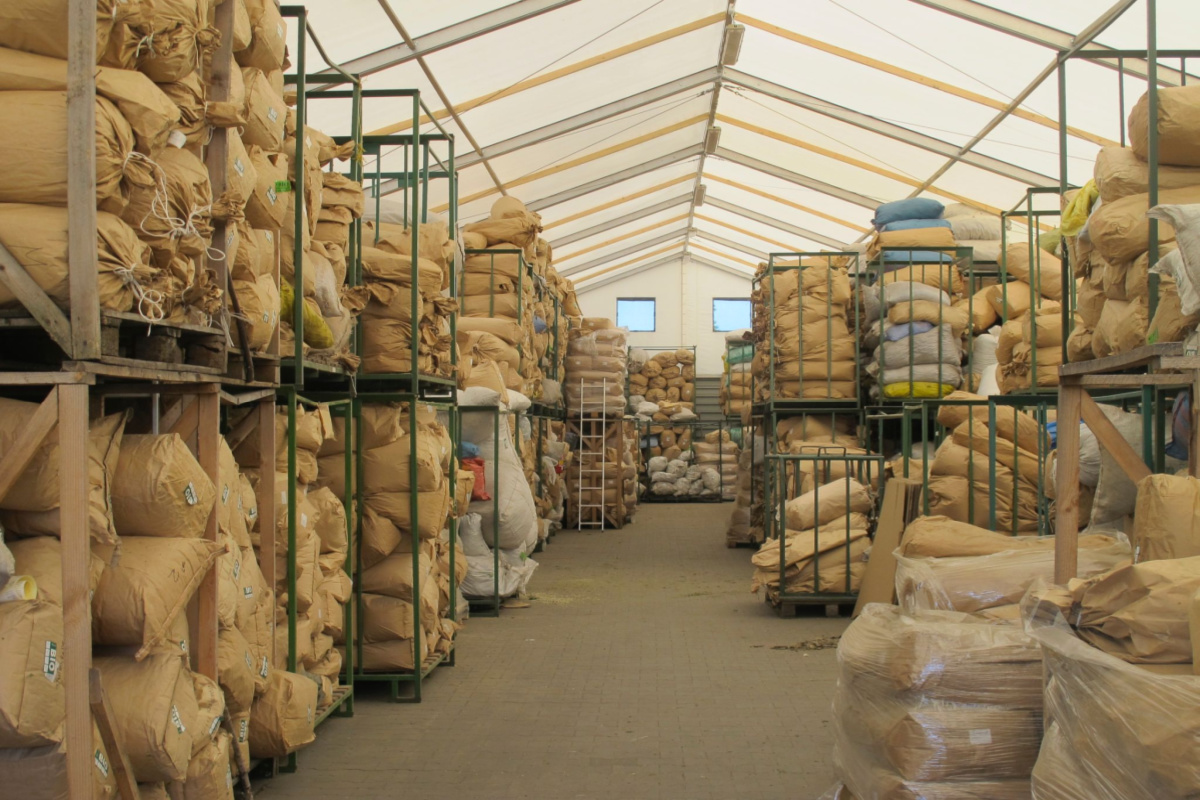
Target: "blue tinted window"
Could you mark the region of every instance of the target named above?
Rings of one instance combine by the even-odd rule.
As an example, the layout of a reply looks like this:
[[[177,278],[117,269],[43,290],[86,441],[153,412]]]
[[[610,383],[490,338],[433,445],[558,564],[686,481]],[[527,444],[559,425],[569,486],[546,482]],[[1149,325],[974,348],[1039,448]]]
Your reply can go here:
[[[717,332],[727,332],[751,328],[751,303],[749,299],[733,299],[713,298],[713,330]]]
[[[619,298],[617,302],[617,326],[626,328],[632,332],[655,332],[655,321],[656,301],[651,298]]]

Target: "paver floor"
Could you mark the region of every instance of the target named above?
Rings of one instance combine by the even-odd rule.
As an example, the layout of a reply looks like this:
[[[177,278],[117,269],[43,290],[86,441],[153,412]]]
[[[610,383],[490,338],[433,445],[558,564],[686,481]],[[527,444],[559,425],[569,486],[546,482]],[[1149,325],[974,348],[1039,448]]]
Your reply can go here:
[[[299,772],[267,781],[260,796],[267,799],[396,798],[461,800],[811,800],[833,783],[830,701],[835,683],[835,652],[779,649],[808,639],[841,633],[848,621],[816,615],[782,620],[750,591],[750,550],[726,548],[723,528],[733,505],[644,505],[633,524],[617,532],[560,531],[546,551],[535,556],[541,565],[531,582],[532,608],[506,610],[500,618],[471,619],[459,636],[457,667],[437,670],[425,684],[422,705],[389,704],[380,687],[368,686],[359,693],[354,718],[327,720],[314,744],[300,754]]]

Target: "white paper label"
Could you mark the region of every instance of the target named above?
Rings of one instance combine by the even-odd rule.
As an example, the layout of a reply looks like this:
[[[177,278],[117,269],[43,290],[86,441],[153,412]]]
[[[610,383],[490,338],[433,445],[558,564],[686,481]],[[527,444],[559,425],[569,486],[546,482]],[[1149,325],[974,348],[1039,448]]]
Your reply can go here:
[[[168,137],[168,144],[178,149],[182,149],[186,145],[187,141],[186,135],[180,130],[176,129],[171,132]]]
[[[281,491],[280,501],[282,505],[287,503],[287,494],[286,490]]]
[[[992,739],[990,729],[974,729],[969,731],[969,740],[972,745],[991,745]]]
[[[284,36],[284,30],[282,24],[277,23],[277,37],[282,39]]]
[[[175,725],[178,733],[182,735],[187,731],[184,725],[180,714],[176,706],[172,704],[171,708],[170,717],[171,722]]]
[[[208,732],[208,734],[210,737],[214,736],[217,730],[220,725],[222,719],[219,715],[213,719]]]
[[[100,750],[96,750],[94,756],[94,763],[99,772],[106,778],[109,776],[110,768],[108,760]]]
[[[222,505],[227,504],[228,499],[230,495],[230,488],[227,484],[223,489],[222,496]]]
[[[239,744],[246,742],[248,733],[248,720],[242,719],[239,724],[238,737]]]
[[[248,651],[244,653],[244,659],[248,669],[253,671],[253,660],[250,655]]]
[[[273,242],[273,234],[269,231],[264,231],[264,237],[267,242]]]
[[[278,117],[278,113],[273,107],[269,107],[267,113],[267,115],[272,122],[277,121]]]
[[[308,519],[306,513],[301,512],[299,520],[301,528],[307,527]]]
[[[243,588],[243,592],[244,598],[249,599],[253,597],[253,588],[248,586]]]
[[[233,162],[233,166],[235,170],[239,176],[244,176],[245,172],[245,167],[239,156],[235,158]]]
[[[43,673],[47,680],[53,683],[56,681],[59,667],[59,660],[57,654],[58,644],[51,640],[46,640],[44,650]]]
[[[240,560],[235,560],[234,565],[232,572],[233,577],[236,581],[240,575],[241,565]]]
[[[277,195],[273,187],[268,187],[266,194],[271,204],[275,204],[277,200]]]
[[[198,497],[193,484],[190,482],[184,487],[184,497],[188,505],[196,505],[198,502]]]

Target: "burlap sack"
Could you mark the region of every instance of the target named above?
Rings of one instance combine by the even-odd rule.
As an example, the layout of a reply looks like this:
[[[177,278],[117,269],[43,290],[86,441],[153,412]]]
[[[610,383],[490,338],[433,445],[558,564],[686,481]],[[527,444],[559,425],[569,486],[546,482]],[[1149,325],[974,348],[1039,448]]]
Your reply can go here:
[[[43,600],[0,603],[0,747],[39,747],[59,742],[64,734],[64,693],[60,671],[63,639],[62,609]]]
[[[1200,92],[1195,85],[1158,89],[1158,160],[1160,164],[1181,166],[1200,167],[1200,145],[1196,140],[1196,134],[1200,127]],[[1141,97],[1131,112],[1128,121],[1131,150],[1144,162],[1148,160],[1149,132],[1149,98],[1148,93]]]
[[[1138,194],[1103,204],[1093,212],[1088,224],[1089,236],[1097,252],[1110,263],[1120,263],[1132,261],[1148,249],[1149,221],[1146,215],[1148,208],[1148,194]],[[1160,204],[1192,204],[1200,202],[1200,185],[1160,191],[1158,199]],[[1159,242],[1175,241],[1175,230],[1169,223],[1162,221],[1159,225]]]
[[[822,525],[850,513],[869,513],[873,505],[869,490],[853,478],[846,478],[818,487],[812,491],[788,501],[786,505],[787,527],[798,531],[812,529],[818,522]]]
[[[0,205],[0,240],[38,285],[60,306],[66,307],[69,302],[67,243],[67,209],[38,205],[13,203]],[[150,247],[139,240],[133,230],[117,216],[103,211],[97,213],[98,267],[98,297],[101,308],[116,311],[128,311],[133,307],[139,282],[147,282],[153,275]],[[20,304],[5,286],[0,286],[0,308],[19,308]]]
[[[282,151],[284,142],[284,118],[287,110],[282,98],[272,87],[266,76],[261,70],[250,68],[241,71],[246,90],[245,126],[242,132],[242,138],[248,149],[256,145],[269,153],[278,153]]]
[[[248,0],[246,8],[253,37],[248,48],[236,52],[237,63],[245,67],[254,67],[265,72],[281,69],[286,61],[286,25],[275,3],[262,0]]]
[[[60,527],[58,516],[60,484],[58,429],[49,434],[0,504],[6,511],[0,514],[0,521],[10,534],[59,536]],[[117,468],[126,418],[126,414],[113,414],[92,423],[89,431],[87,468],[88,476],[89,526],[92,538],[99,542],[114,544],[117,540],[117,531],[114,525],[110,493]],[[39,405],[0,397],[0,454],[14,446],[36,413]]]
[[[256,664],[252,649],[242,633],[236,628],[221,630],[218,637],[218,664],[219,684],[224,693],[225,702],[230,714],[237,714],[249,710],[254,697]]]
[[[245,211],[247,220],[255,229],[275,230],[283,227],[286,221],[287,202],[275,189],[277,182],[287,181],[288,159],[286,154],[274,152],[253,144],[249,139],[245,138],[246,148],[257,179],[256,185],[246,204]]]
[[[94,642],[103,645],[136,646],[141,648],[136,656],[139,660],[168,635],[172,622],[181,614],[220,554],[220,545],[205,540],[133,536],[123,537],[120,549],[104,571],[92,601],[92,629]]]
[[[1056,300],[1062,300],[1062,266],[1060,260],[1043,250],[1035,251],[1035,261],[1030,261],[1029,244],[1018,242],[1009,245],[1005,253],[1005,266],[1008,275],[1030,286],[1041,295]]]
[[[203,537],[209,515],[217,500],[215,487],[180,436],[176,434],[157,435],[134,435],[123,437],[121,455],[112,479],[113,518],[118,532],[132,536],[183,537]]]
[[[1195,478],[1155,473],[1138,482],[1132,539],[1135,561],[1139,562],[1166,559],[1186,558],[1200,555],[1200,483]]]
[[[233,738],[226,730],[218,730],[215,738],[207,742],[197,755],[191,760],[187,772],[187,779],[183,787],[183,797],[187,800],[234,800],[233,773],[231,767],[233,748]]]
[[[66,91],[0,91],[0,203],[34,203],[65,206],[68,174],[66,164],[67,132]],[[126,160],[134,147],[133,131],[116,106],[102,97],[96,97],[96,201],[106,210],[118,212],[123,204],[121,184],[125,173]]]
[[[314,727],[318,693],[317,684],[307,677],[279,670],[271,670],[265,691],[255,700],[252,711],[249,736],[250,754],[256,758],[275,758],[285,756],[315,741]]]
[[[1106,203],[1113,202],[1124,197],[1148,192],[1149,182],[1149,167],[1145,159],[1138,157],[1132,149],[1115,146],[1102,147],[1096,157],[1094,176],[1101,200]],[[1158,185],[1160,190],[1181,188],[1188,186],[1200,185],[1200,169],[1193,167],[1173,167],[1163,164],[1158,167]]]
[[[190,256],[198,256],[205,252],[211,237],[211,210],[213,201],[208,172],[203,162],[188,150],[171,147],[162,151],[158,157],[154,181],[131,191],[128,204],[121,216],[155,250],[157,262],[161,265],[174,253]]]
[[[193,737],[201,732],[194,730],[198,709],[191,675],[180,655],[153,652],[145,661],[137,662],[125,656],[95,656],[93,664],[99,669],[113,715],[114,726],[123,743],[135,776],[139,781],[161,781],[184,780],[191,756]]]
[[[252,350],[262,350],[268,346],[279,322],[279,314],[280,302],[279,291],[272,276],[263,274],[257,277],[254,281],[240,280],[233,280],[231,285],[233,291],[237,294],[241,310],[241,316],[245,318],[249,328],[247,343]],[[235,345],[240,343],[241,336],[239,326],[231,325]]]

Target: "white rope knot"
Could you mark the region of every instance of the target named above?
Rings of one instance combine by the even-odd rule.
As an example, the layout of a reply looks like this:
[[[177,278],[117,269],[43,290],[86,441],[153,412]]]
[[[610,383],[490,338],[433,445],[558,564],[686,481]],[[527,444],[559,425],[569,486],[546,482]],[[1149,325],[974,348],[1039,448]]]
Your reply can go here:
[[[125,285],[129,287],[137,300],[136,310],[143,319],[151,324],[162,322],[166,316],[164,309],[165,297],[161,291],[153,289],[145,289],[136,278],[135,266],[121,266],[113,269],[113,273],[119,277]]]

